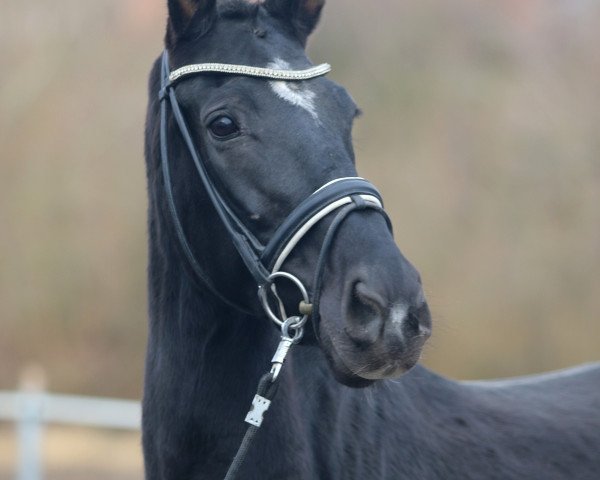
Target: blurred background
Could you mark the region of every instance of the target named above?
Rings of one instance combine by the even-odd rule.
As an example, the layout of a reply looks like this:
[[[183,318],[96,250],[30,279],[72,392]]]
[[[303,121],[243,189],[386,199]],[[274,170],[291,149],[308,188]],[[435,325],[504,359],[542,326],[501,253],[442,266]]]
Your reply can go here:
[[[435,333],[424,355],[424,364],[449,377],[466,379],[527,374],[600,359],[600,3],[593,0],[377,0],[328,0],[323,20],[309,47],[312,60],[333,64],[332,78],[346,86],[364,112],[354,132],[359,172],[380,187],[393,220],[398,245],[422,273],[435,321]],[[24,370],[42,371],[48,391],[136,399],[141,397],[146,326],[146,197],[142,141],[149,66],[161,50],[166,11],[164,0],[53,0],[2,0],[0,7],[0,339],[0,390],[14,390]],[[44,454],[49,478],[142,478],[138,434],[52,427]],[[11,478],[15,448],[11,424],[0,424],[0,479]]]

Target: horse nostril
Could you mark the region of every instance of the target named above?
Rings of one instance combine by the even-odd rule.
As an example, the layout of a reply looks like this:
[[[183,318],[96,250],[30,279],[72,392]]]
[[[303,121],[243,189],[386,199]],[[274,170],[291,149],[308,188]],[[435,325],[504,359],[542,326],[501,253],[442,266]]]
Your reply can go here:
[[[419,319],[418,318],[414,313],[410,312],[409,312],[406,318],[405,325],[406,323],[407,328],[414,332],[414,333],[418,333],[420,325]]]
[[[431,334],[431,318],[428,306],[421,292],[411,296],[414,303],[408,305],[401,302],[394,303],[386,301],[385,297],[378,292],[372,289],[373,285],[362,281],[355,281],[349,288],[349,294],[346,301],[346,324],[344,329],[347,335],[359,345],[368,346],[383,341],[387,344],[393,344],[400,348],[405,346],[407,341],[419,339],[426,340]]]
[[[409,309],[406,320],[406,327],[413,333],[425,337],[429,337],[431,334],[431,314],[427,303],[423,302],[419,307],[414,307]]]
[[[427,339],[431,334],[431,318],[427,304],[424,300],[418,307],[416,306],[407,307],[401,304],[394,306],[391,311],[390,320],[389,324],[386,328],[386,334],[391,338],[398,337],[404,340],[411,340],[417,338]]]
[[[354,296],[365,310],[369,310],[377,316],[382,318],[386,316],[388,306],[384,299],[378,294],[369,289],[365,283],[361,282],[357,282],[354,287]]]
[[[345,330],[348,335],[356,342],[360,344],[371,344],[377,341],[380,337],[387,309],[385,301],[376,293],[372,291],[362,282],[356,282],[352,287],[348,300],[347,307],[347,324]]]

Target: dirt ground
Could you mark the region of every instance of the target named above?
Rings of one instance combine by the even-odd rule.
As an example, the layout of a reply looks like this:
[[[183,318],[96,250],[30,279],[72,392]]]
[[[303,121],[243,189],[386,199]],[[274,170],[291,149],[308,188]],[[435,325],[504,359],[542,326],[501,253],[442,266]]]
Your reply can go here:
[[[144,476],[139,433],[60,427],[50,427],[45,430],[43,451],[44,457],[44,480],[141,480]],[[0,425],[0,480],[12,480],[16,478],[15,474],[17,459],[16,434],[14,427],[10,425]]]

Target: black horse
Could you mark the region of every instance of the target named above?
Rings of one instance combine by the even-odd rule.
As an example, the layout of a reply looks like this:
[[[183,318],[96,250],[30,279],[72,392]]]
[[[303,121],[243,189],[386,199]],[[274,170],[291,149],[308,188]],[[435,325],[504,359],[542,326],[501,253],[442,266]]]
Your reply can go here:
[[[337,232],[324,265],[317,324],[308,327],[301,345],[293,348],[279,379],[279,390],[239,475],[245,479],[600,479],[600,366],[596,365],[530,378],[496,382],[456,383],[415,365],[432,326],[417,272],[397,249],[381,211],[363,208],[347,216]],[[247,429],[244,420],[260,377],[266,372],[280,336],[256,300],[256,286],[199,177],[170,109],[165,117],[171,178],[166,180],[161,163],[161,63],[157,61],[151,74],[146,133],[146,153],[149,194],[149,297],[150,323],[143,408],[143,441],[147,479],[222,479]],[[358,110],[344,89],[324,77],[297,82],[275,81],[240,75],[210,73],[188,77],[174,87],[193,140],[216,190],[247,229],[264,244],[294,208],[329,180],[356,176],[351,139],[352,122]],[[267,0],[260,4],[240,1],[170,0],[166,42],[171,71],[184,65],[208,62],[299,70],[311,66],[303,48],[319,17],[324,0]],[[332,219],[330,215],[312,229],[283,265],[310,288],[323,241]],[[296,310],[293,291],[282,285],[280,291],[287,309]]]

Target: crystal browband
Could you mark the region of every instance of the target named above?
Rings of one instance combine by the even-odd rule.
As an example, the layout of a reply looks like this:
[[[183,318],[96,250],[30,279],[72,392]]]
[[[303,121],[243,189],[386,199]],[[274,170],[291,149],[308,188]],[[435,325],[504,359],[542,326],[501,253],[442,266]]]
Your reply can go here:
[[[303,70],[286,70],[239,65],[232,64],[212,63],[203,63],[201,64],[192,64],[184,66],[173,71],[168,75],[169,83],[172,84],[185,76],[200,73],[218,73],[238,75],[287,81],[298,81],[310,79],[325,75],[331,71],[331,65],[325,63]]]

